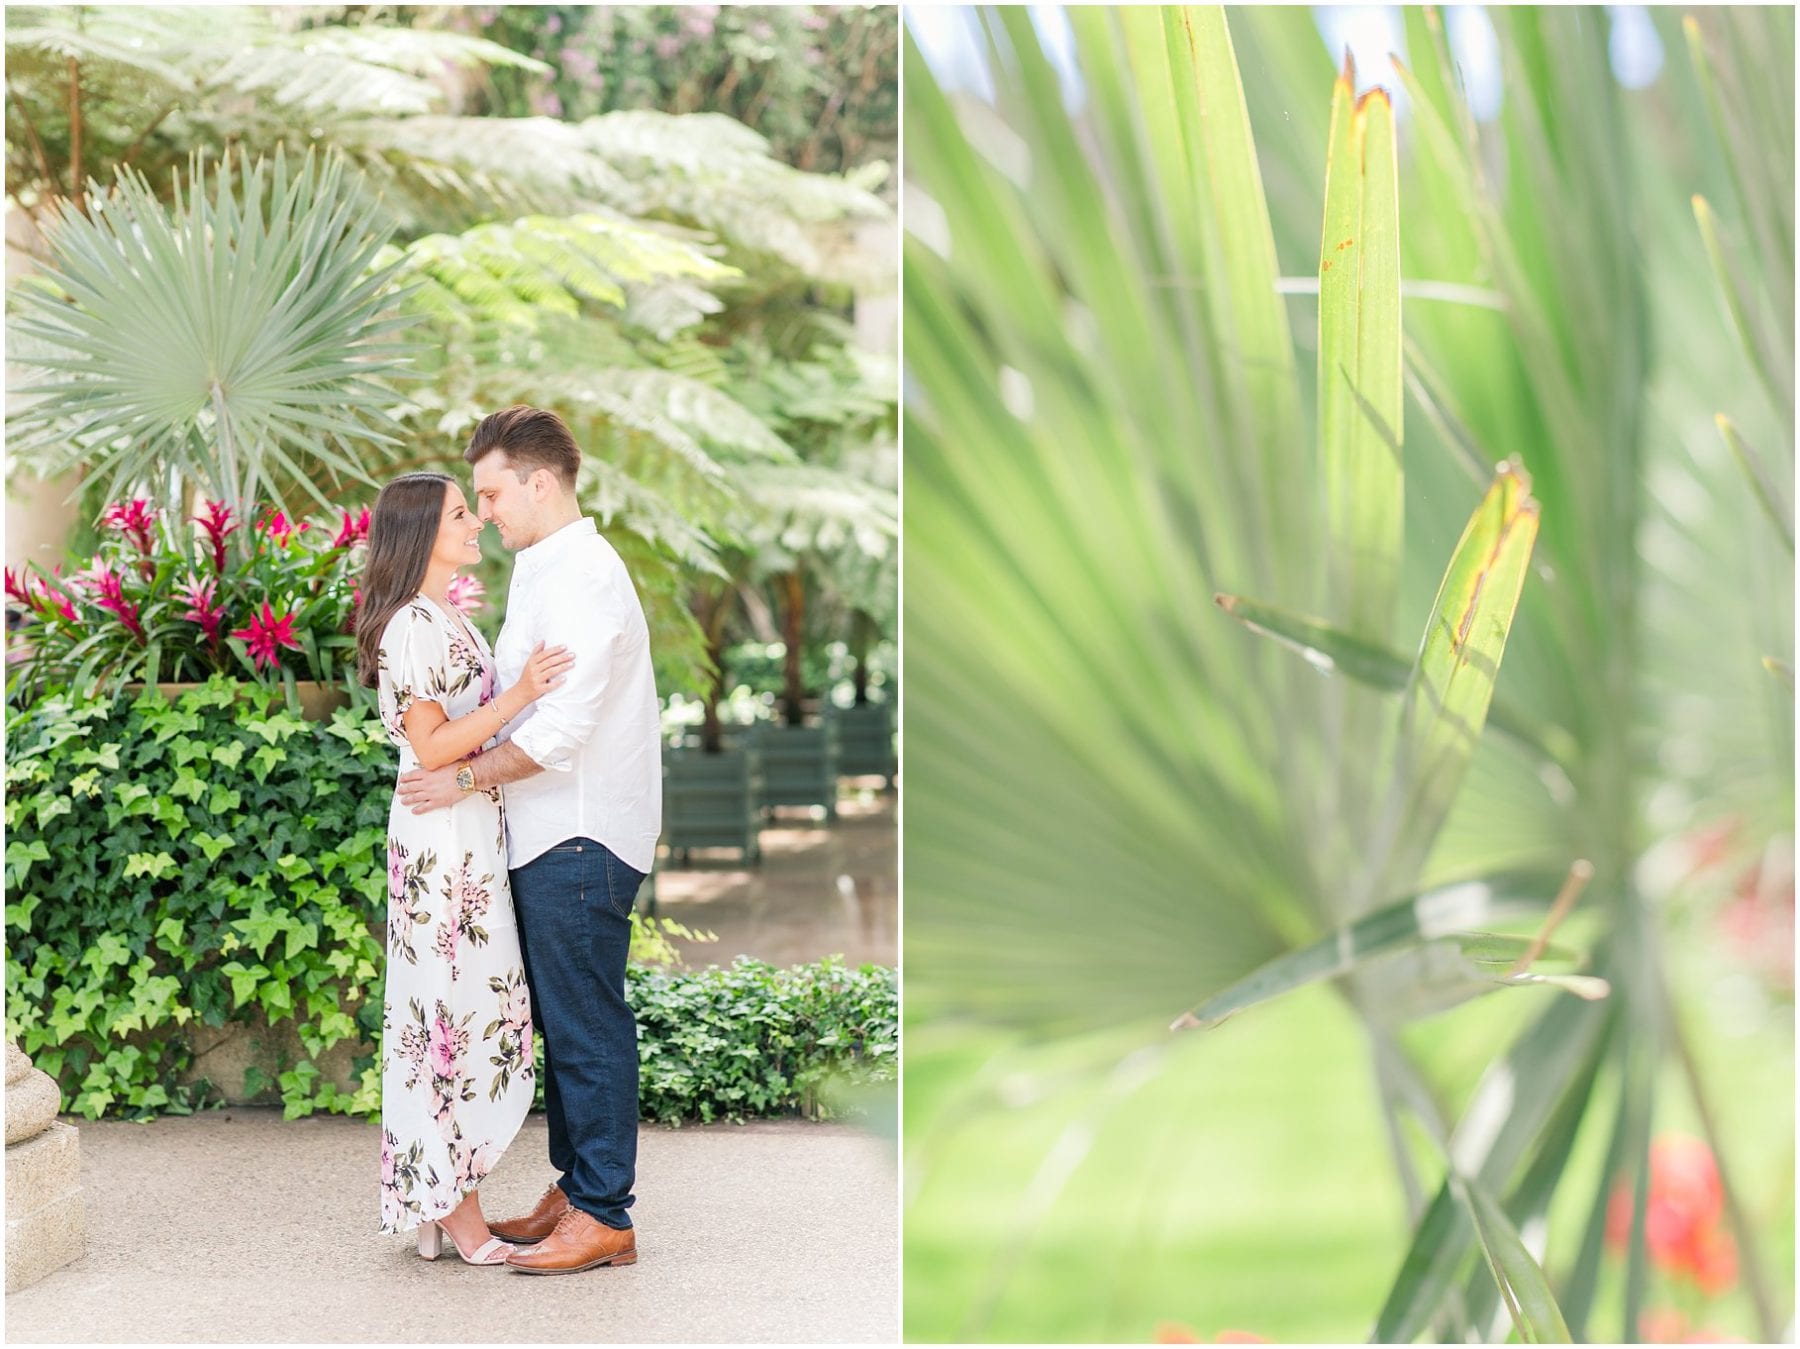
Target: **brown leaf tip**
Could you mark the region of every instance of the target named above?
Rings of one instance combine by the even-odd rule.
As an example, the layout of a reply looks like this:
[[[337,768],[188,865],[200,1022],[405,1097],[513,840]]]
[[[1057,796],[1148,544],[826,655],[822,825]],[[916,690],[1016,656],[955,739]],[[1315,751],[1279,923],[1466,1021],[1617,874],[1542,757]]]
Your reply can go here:
[[[1213,601],[1223,610],[1228,613],[1235,613],[1239,601],[1239,597],[1222,592],[1216,592]]]
[[[1347,44],[1344,50],[1343,63],[1338,78],[1339,82],[1347,86],[1348,90],[1353,93],[1355,88],[1355,64],[1353,55]]]
[[[1170,1031],[1177,1031],[1201,1028],[1203,1024],[1189,1011],[1184,1013],[1171,1024]]]
[[[1392,113],[1392,102],[1390,96],[1384,87],[1378,85],[1372,87],[1357,100],[1355,111],[1360,115],[1365,115],[1368,108],[1374,104],[1378,103]]]

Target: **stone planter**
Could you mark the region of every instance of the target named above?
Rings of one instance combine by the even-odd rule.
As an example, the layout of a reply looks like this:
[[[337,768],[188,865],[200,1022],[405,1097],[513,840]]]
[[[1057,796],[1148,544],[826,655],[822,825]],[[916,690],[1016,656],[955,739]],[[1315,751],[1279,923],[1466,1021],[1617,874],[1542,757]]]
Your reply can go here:
[[[838,768],[838,742],[835,722],[828,720],[819,725],[795,726],[762,725],[756,733],[756,743],[762,754],[764,783],[762,801],[765,806],[790,805],[823,806],[827,821],[835,821]]]
[[[33,1066],[27,1056],[9,1041],[7,1045],[6,1092],[6,1293],[11,1293],[36,1282],[85,1253],[85,1217],[77,1129],[56,1119],[61,1097],[55,1082]]]
[[[688,861],[694,847],[733,847],[741,849],[747,863],[760,861],[759,833],[763,823],[763,781],[760,756],[754,747],[741,746],[708,753],[696,746],[664,749],[663,841],[669,846],[671,861]]]
[[[291,1018],[271,1026],[259,1009],[250,1022],[231,1022],[217,1028],[193,1022],[189,1036],[194,1058],[177,1081],[190,1086],[205,1078],[222,1095],[226,1104],[279,1104],[280,1094],[275,1078],[308,1056]],[[312,1060],[323,1078],[341,1091],[352,1091],[361,1083],[353,1065],[356,1057],[372,1052],[374,1047],[355,1039],[340,1041]],[[258,1068],[267,1084],[260,1092],[246,1090],[246,1070]]]
[[[341,684],[312,681],[296,681],[296,691],[301,716],[307,721],[328,722],[336,710],[350,705],[351,695]],[[161,682],[154,686],[158,694],[172,702],[185,693],[202,685],[190,682]],[[240,686],[245,691],[265,687],[271,701],[285,700],[285,692],[274,686],[261,686],[246,682]],[[124,691],[135,696],[146,687],[141,684],[127,684]]]
[[[885,788],[892,788],[897,769],[897,758],[893,743],[894,725],[892,704],[885,702],[869,702],[847,708],[834,708],[826,715],[836,724],[839,742],[838,773],[842,776],[882,776]]]

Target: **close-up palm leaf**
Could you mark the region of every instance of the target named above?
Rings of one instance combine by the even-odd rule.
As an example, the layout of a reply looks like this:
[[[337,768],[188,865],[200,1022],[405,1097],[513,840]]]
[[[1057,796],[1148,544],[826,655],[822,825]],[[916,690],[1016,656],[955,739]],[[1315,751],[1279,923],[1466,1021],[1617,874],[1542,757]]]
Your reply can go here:
[[[1661,23],[1665,71],[1649,86],[1617,75],[1602,11],[1480,10],[1503,98],[1478,114],[1439,13],[1407,9],[1391,49],[1354,61],[1327,46],[1309,10],[1080,9],[918,19],[940,45],[907,41],[906,439],[907,1321],[909,1339],[1132,1339],[1238,1329],[1278,1339],[1639,1339],[1672,1322],[1772,1339],[1792,1320],[1792,988],[1736,970],[1719,912],[1739,878],[1792,918],[1792,688],[1765,667],[1792,668],[1791,441],[1791,365],[1792,14],[1732,13],[1710,77],[1676,21]],[[1699,1134],[1720,1190],[1706,1239],[1732,1247],[1731,1278],[1691,1274],[1668,1249],[1660,1139]],[[1716,230],[1688,203],[1725,193],[1740,224]],[[964,17],[960,64],[940,43]]]

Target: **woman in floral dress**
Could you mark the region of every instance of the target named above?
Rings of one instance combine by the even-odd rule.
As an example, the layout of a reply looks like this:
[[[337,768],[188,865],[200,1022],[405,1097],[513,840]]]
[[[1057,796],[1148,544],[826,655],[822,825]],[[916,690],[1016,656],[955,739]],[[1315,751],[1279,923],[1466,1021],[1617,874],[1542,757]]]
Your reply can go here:
[[[535,1091],[530,1005],[507,874],[500,790],[473,791],[448,809],[413,815],[395,799],[389,819],[387,972],[382,1053],[381,1231],[418,1230],[420,1254],[436,1259],[445,1233],[468,1263],[500,1264],[513,1248],[491,1237],[475,1189],[519,1130]],[[481,633],[466,623],[448,597],[457,569],[480,561],[480,521],[470,512],[453,478],[419,472],[396,478],[381,491],[374,508],[357,620],[359,678],[378,689],[382,722],[400,752],[399,772],[454,763],[479,751],[513,717],[559,682],[573,660],[562,647],[535,651],[519,684],[495,695],[493,658]]]

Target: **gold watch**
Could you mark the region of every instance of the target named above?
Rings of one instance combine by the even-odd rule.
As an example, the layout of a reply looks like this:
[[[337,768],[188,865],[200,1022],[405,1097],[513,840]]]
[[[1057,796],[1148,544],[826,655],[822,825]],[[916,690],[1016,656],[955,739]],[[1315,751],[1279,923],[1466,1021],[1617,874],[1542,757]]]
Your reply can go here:
[[[464,793],[472,792],[476,787],[473,767],[469,764],[465,764],[457,769],[455,776],[456,785]]]

